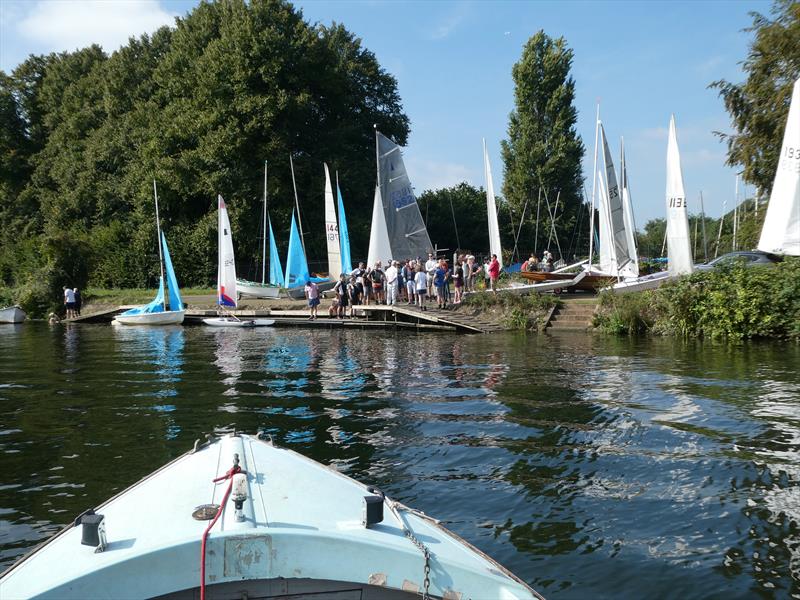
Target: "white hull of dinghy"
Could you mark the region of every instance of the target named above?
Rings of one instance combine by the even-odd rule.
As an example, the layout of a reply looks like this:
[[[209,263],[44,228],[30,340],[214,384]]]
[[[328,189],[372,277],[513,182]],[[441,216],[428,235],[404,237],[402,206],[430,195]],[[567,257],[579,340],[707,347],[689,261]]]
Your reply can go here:
[[[663,271],[657,273],[619,282],[604,289],[610,290],[616,293],[638,292],[657,288],[668,281],[676,278],[676,276],[671,274],[667,271]]]
[[[0,309],[0,324],[11,324],[23,322],[26,318],[26,314],[24,310],[17,306],[13,306]]]
[[[125,325],[146,325],[155,326],[179,324],[183,322],[185,314],[185,310],[179,311],[168,311],[153,313],[146,313],[134,315],[118,315],[114,318],[116,322]]]
[[[503,567],[439,525],[437,521],[384,497],[381,493],[305,457],[250,436],[232,434],[185,454],[95,509],[102,516],[108,542],[104,551],[82,544],[82,525],[70,526],[0,575],[0,595],[4,598],[155,598],[196,598],[204,564],[206,589],[212,598],[243,598],[242,590],[262,598],[314,593],[316,597],[394,599],[419,599],[427,573],[424,549],[429,553],[429,595],[436,598],[493,598],[509,600],[532,600],[540,596]],[[366,528],[363,521],[366,505],[382,510],[383,519]],[[222,504],[211,508],[203,521],[192,518],[197,508],[208,503]],[[236,459],[243,472],[226,481]],[[201,541],[208,526],[210,530],[202,558]],[[233,502],[239,495],[239,509]]]
[[[231,317],[217,317],[215,318],[211,318],[203,319],[203,322],[207,325],[215,327],[235,327],[233,328],[261,327],[274,325],[275,321],[274,319],[250,319],[246,318],[242,319],[238,319]]]
[[[257,283],[240,280],[236,280],[237,292],[240,296],[256,298],[278,298],[280,289],[278,286],[264,285]]]

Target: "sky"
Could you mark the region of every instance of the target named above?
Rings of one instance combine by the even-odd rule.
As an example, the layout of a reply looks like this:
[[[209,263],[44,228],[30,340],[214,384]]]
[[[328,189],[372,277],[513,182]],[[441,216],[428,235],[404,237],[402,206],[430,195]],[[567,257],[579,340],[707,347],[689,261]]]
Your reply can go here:
[[[552,37],[563,36],[574,52],[572,75],[576,83],[577,130],[585,145],[584,174],[591,194],[597,101],[613,155],[618,157],[620,138],[624,136],[627,166],[636,221],[639,228],[648,220],[665,217],[666,146],[670,115],[675,114],[685,187],[690,213],[699,213],[701,190],[706,214],[717,217],[734,202],[735,170],[725,166],[725,145],[712,132],[731,132],[730,120],[716,91],[707,87],[714,80],[743,81],[741,66],[753,34],[742,31],[752,23],[749,12],[770,13],[769,1],[567,1],[555,2],[377,1],[296,1],[308,22],[343,23],[397,80],[405,112],[411,120],[411,133],[404,155],[409,176],[417,193],[465,182],[485,187],[481,138],[486,139],[498,194],[502,188],[501,140],[507,137],[508,114],[514,109],[513,64],[520,59],[525,42],[541,28]],[[9,72],[29,55],[72,50],[98,42],[109,54],[133,37],[152,31],[188,13],[198,3],[191,0],[0,0],[0,69]]]

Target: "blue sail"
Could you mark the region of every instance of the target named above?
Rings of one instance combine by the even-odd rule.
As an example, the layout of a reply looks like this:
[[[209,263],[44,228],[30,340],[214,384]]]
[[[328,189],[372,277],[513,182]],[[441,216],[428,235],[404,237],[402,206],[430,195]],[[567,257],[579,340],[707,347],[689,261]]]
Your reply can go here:
[[[342,273],[349,274],[353,269],[351,259],[349,233],[345,216],[343,201],[340,189],[337,183],[338,210],[340,250],[342,268],[341,269]]]
[[[164,312],[165,309],[164,304],[164,297],[165,291],[163,278],[160,278],[158,291],[156,296],[149,304],[129,309],[121,314],[122,316],[126,316],[142,314]]]
[[[162,231],[161,237],[163,250],[165,269],[169,295],[169,303],[171,311],[179,311],[184,309],[177,281],[172,264],[165,236]]]
[[[310,277],[308,266],[305,254],[299,234],[294,214],[292,214],[291,226],[285,280],[285,287],[288,288],[303,286],[309,281]]]
[[[285,283],[284,276],[272,227],[270,218],[269,223],[269,234],[270,256],[270,261],[269,284],[276,286],[285,287]]]

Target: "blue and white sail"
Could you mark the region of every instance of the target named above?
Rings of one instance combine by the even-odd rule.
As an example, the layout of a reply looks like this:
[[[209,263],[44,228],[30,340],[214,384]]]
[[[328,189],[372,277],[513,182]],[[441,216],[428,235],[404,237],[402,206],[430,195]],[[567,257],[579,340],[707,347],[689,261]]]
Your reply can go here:
[[[337,180],[338,213],[339,225],[339,234],[341,261],[342,266],[341,271],[348,274],[353,270],[351,256],[349,234],[344,208],[342,195]]]
[[[284,274],[281,263],[273,230],[271,223],[271,219],[268,220],[269,238],[270,258],[269,281],[269,285],[276,286],[285,287],[285,283]]]
[[[162,231],[161,235],[163,250],[164,262],[169,298],[169,311],[182,311],[184,308],[178,284],[171,260],[165,236]]]
[[[310,279],[310,275],[306,257],[300,237],[294,213],[293,212],[292,217],[288,250],[285,279],[285,288],[294,288],[304,286]]]
[[[233,308],[237,308],[237,297],[235,259],[230,224],[226,205],[222,196],[218,194],[218,268],[217,291],[217,303],[221,306]]]

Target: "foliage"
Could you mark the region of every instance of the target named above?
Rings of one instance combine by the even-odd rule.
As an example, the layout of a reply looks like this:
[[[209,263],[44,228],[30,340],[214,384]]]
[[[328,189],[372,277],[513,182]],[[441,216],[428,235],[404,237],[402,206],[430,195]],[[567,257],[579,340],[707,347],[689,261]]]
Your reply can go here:
[[[741,262],[730,263],[708,271],[700,271],[665,284],[657,290],[616,296],[610,293],[602,295],[602,310],[596,324],[603,330],[616,333],[631,333],[649,330],[654,333],[680,336],[722,338],[734,340],[764,337],[772,337],[800,339],[800,260],[788,258],[776,265],[748,266]]]
[[[563,38],[553,39],[540,30],[526,44],[519,62],[514,65],[512,73],[515,85],[515,110],[509,115],[508,140],[502,141],[502,154],[504,162],[503,195],[519,221],[527,200],[530,220],[526,218],[521,239],[534,240],[533,214],[540,205],[540,239],[546,238],[553,220],[547,207],[548,202],[555,218],[556,229],[560,239],[568,239],[573,234],[579,213],[583,209],[581,163],[585,148],[576,130],[577,112],[574,106],[575,82],[569,74],[574,54]],[[544,241],[540,248],[531,250],[539,251],[544,248]],[[574,247],[585,247],[579,243]]]
[[[560,300],[555,296],[550,294],[531,294],[523,296],[506,292],[492,293],[485,292],[467,295],[463,301],[464,307],[471,307],[478,311],[497,311],[501,312],[504,325],[510,329],[518,330],[539,329],[544,324],[544,320],[551,309],[560,304]]]
[[[407,139],[410,124],[402,109],[396,81],[352,33],[336,23],[327,26],[307,24],[299,10],[282,0],[233,0],[215,3],[203,2],[174,26],[133,40],[109,56],[98,45],[66,53],[30,57],[9,75],[0,75],[0,286],[23,288],[45,267],[66,285],[152,286],[158,272],[152,180],[157,181],[161,217],[181,285],[210,284],[216,271],[216,195],[221,192],[228,203],[240,269],[245,274],[259,254],[264,161],[269,160],[270,213],[280,249],[284,251],[294,202],[288,156],[293,156],[305,232],[320,232],[306,237],[309,260],[324,256],[322,161],[338,172],[349,223],[354,258],[366,253],[374,180],[374,125],[401,144]],[[42,250],[28,263],[29,240]],[[65,240],[80,242],[77,250]]]
[[[771,10],[771,18],[756,12],[750,12],[754,24],[746,30],[755,34],[747,57],[743,63],[743,69],[747,76],[745,83],[737,84],[720,79],[710,85],[718,89],[737,132],[732,135],[717,133],[728,145],[728,165],[742,167],[744,180],[756,185],[761,193],[771,189],[779,157],[793,85],[800,72],[800,4],[791,0],[775,0]]]

